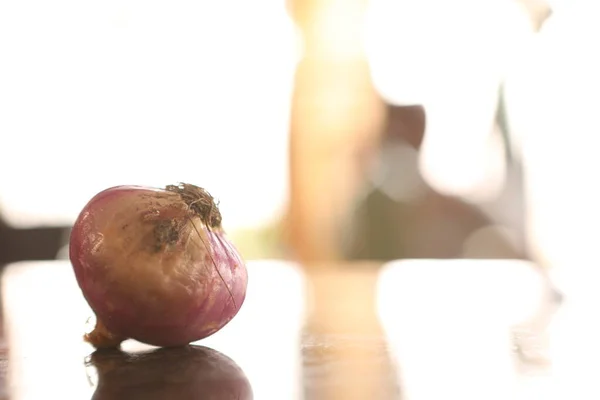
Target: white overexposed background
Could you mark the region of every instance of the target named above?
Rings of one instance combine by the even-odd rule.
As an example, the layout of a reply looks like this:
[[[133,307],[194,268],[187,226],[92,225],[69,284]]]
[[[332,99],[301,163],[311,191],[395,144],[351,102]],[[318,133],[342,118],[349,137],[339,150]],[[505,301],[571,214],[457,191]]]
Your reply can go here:
[[[298,58],[298,42],[295,28],[285,9],[285,2],[208,1],[179,0],[167,2],[140,0],[76,1],[4,0],[0,5],[0,213],[11,225],[22,227],[72,223],[83,205],[97,192],[113,185],[130,184],[159,186],[184,181],[203,186],[220,200],[225,226],[230,229],[253,227],[278,218],[287,199],[287,140],[289,112],[295,64]]]

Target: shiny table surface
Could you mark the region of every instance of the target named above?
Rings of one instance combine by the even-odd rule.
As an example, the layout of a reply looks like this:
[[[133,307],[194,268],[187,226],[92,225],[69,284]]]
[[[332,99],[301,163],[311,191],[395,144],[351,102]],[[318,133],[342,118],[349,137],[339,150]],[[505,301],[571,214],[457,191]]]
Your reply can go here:
[[[350,264],[305,270],[292,263],[280,261],[249,261],[249,285],[247,299],[238,316],[220,332],[189,347],[176,349],[157,349],[132,341],[124,342],[121,351],[97,352],[82,340],[82,334],[89,328],[91,312],[80,293],[68,262],[61,261],[13,264],[5,268],[2,278],[3,336],[1,357],[3,398],[14,400],[45,399],[275,399],[462,399],[557,398],[546,364],[524,360],[522,352],[514,345],[515,329],[537,315],[544,304],[544,285],[540,275],[527,263],[515,261],[451,260],[410,260],[384,264]]]

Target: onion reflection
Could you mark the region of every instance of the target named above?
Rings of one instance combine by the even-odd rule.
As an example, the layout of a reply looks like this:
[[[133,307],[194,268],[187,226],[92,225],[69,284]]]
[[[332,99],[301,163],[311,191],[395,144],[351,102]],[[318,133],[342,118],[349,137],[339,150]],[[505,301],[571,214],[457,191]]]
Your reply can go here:
[[[145,399],[149,400],[164,399],[235,399],[248,400],[253,398],[251,386],[243,371],[232,359],[212,349],[199,346],[187,346],[180,348],[163,348],[141,353],[127,353],[118,350],[96,351],[90,356],[89,365],[94,366],[98,374],[97,387],[91,400]]]

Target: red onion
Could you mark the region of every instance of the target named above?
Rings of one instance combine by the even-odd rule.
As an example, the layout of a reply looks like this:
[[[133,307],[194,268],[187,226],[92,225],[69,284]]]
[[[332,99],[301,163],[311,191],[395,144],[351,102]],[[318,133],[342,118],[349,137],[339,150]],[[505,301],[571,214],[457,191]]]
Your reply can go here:
[[[70,258],[78,284],[84,297],[96,316],[96,328],[84,338],[95,347],[115,347],[128,338],[152,345],[166,347],[185,345],[213,334],[221,329],[237,314],[245,299],[248,279],[246,267],[241,257],[221,227],[221,215],[211,195],[203,189],[189,184],[182,184],[161,189],[137,186],[120,186],[107,189],[94,196],[82,210],[72,229],[70,243]]]

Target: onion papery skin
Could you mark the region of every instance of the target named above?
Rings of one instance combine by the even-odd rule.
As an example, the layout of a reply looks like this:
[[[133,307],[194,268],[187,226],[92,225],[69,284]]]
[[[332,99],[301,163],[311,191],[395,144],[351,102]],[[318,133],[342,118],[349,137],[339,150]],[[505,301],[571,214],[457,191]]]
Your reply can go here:
[[[96,316],[96,329],[84,338],[96,347],[115,347],[128,337],[150,345],[165,347],[181,346],[214,334],[234,318],[245,300],[248,281],[247,269],[242,258],[221,227],[221,216],[211,196],[202,189],[192,185],[182,184],[161,189],[138,186],[118,186],[107,189],[94,196],[81,211],[73,226],[70,237],[69,254],[77,282],[87,302]]]

